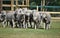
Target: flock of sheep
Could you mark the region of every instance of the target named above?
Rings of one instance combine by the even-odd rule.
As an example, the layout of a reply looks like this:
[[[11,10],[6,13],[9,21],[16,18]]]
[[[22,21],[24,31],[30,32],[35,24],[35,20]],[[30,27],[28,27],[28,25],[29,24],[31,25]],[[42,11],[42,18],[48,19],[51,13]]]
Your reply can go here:
[[[44,23],[44,29],[50,29],[50,27],[51,17],[49,13],[44,12],[40,12],[36,10],[32,10],[25,8],[19,8],[14,11],[1,11],[0,16],[0,22],[4,28],[7,26],[9,26],[13,28],[28,28],[28,27],[36,29],[41,27],[39,26],[42,26],[41,23]]]

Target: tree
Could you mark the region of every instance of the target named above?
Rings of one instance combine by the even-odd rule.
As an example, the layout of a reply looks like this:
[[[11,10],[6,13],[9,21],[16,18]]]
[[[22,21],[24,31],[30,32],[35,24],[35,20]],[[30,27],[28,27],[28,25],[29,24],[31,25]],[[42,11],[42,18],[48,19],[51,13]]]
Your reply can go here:
[[[33,2],[29,5],[32,6],[36,6],[36,4],[37,3]]]
[[[37,4],[35,2],[31,2],[30,5],[31,10],[32,9],[36,9]]]

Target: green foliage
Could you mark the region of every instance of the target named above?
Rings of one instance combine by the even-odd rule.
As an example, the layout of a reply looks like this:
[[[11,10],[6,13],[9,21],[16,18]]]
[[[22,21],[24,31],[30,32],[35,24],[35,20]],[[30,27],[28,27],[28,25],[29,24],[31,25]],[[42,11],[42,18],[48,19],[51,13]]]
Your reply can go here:
[[[46,4],[50,6],[60,6],[60,0],[45,0]],[[30,5],[32,2],[35,2],[36,5],[41,5],[41,0],[30,0]],[[48,2],[49,2],[49,3]],[[48,4],[47,3],[48,3]]]
[[[30,5],[30,9],[34,9],[37,8],[32,6],[37,6],[36,2],[31,2]]]
[[[30,6],[36,6],[36,3],[35,2],[31,2]]]

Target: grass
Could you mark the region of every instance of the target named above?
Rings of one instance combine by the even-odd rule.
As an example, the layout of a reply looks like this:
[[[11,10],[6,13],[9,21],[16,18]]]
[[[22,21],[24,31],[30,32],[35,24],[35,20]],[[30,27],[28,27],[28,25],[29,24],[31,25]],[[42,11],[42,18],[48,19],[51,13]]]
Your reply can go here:
[[[59,21],[53,20],[52,20],[51,27],[52,28],[48,30],[40,29],[35,29],[37,30],[33,29],[26,29],[14,28],[0,28],[0,38],[60,38],[60,19]]]

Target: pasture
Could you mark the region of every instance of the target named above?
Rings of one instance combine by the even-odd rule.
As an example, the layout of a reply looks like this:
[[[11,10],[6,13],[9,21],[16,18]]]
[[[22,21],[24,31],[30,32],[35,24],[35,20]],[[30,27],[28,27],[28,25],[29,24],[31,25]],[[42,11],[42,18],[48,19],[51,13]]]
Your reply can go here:
[[[0,27],[0,38],[60,38],[60,20],[52,20],[51,27],[52,28],[48,30],[40,29],[35,29],[37,30],[33,29],[26,29],[14,28],[4,28]]]

